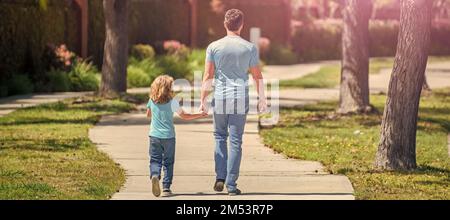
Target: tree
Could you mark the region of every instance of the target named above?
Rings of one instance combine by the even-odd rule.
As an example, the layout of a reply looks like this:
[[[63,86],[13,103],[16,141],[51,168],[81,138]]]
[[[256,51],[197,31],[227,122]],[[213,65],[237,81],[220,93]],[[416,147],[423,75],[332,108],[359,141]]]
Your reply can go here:
[[[362,112],[367,112],[371,110],[369,99],[369,84],[368,80],[369,66],[369,20],[371,16],[373,7],[371,0],[345,0],[343,10],[343,21],[344,21],[342,37],[342,62],[341,79],[339,113]]]
[[[392,75],[390,80],[388,94],[381,127],[381,137],[377,152],[375,166],[380,169],[393,170],[410,170],[416,168],[416,135],[418,112],[420,97],[424,80],[430,42],[431,16],[431,5],[432,1],[426,0],[401,0],[400,29],[396,56]]]
[[[102,72],[102,79],[100,89],[100,94],[102,97],[111,98],[115,97],[122,93],[125,93],[127,88],[127,79],[126,81],[127,73],[128,51],[128,26],[129,0],[103,0],[106,34]]]

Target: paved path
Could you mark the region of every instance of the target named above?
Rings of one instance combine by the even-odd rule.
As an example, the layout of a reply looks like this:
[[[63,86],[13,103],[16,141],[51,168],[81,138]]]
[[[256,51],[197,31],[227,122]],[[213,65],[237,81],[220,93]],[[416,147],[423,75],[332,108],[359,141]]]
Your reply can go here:
[[[20,108],[35,106],[40,104],[60,101],[69,98],[79,97],[85,95],[92,94],[92,92],[66,92],[64,93],[37,94],[24,95],[12,96],[0,99],[0,117],[1,117],[7,114]]]
[[[450,62],[434,62],[427,65],[426,75],[429,86],[433,89],[448,87],[450,86]],[[379,74],[372,74],[369,76],[371,89],[374,92],[387,92],[390,77],[392,70],[390,69],[382,69]]]
[[[330,100],[335,100],[339,98],[339,87],[334,88],[322,89],[280,89],[280,106],[287,107],[291,107],[319,101]],[[428,82],[431,88],[434,89],[450,87],[450,62],[436,62],[428,65],[426,74]],[[371,93],[387,93],[389,83],[390,79],[391,69],[384,69],[378,74],[369,74],[369,82]],[[267,76],[272,76],[276,74],[270,72]]]
[[[332,64],[338,64],[341,62],[339,61],[322,61],[322,62],[302,64],[290,65],[284,65],[280,66],[274,65],[265,66],[263,70],[265,78],[272,79],[287,80],[300,78],[309,74],[312,73],[319,71],[322,66]]]
[[[258,122],[255,116],[251,116],[247,124],[244,137],[243,156],[240,178],[238,184],[245,194],[237,197],[231,197],[213,192],[212,187],[215,179],[213,158],[214,144],[212,133],[212,119],[204,119],[192,122],[184,122],[179,119],[175,120],[177,136],[176,162],[173,189],[177,196],[165,199],[196,199],[209,200],[242,199],[259,200],[274,199],[278,200],[301,199],[353,199],[351,182],[344,176],[327,174],[321,164],[317,162],[295,160],[286,158],[280,154],[275,153],[260,142],[257,127]],[[127,180],[125,185],[120,192],[114,195],[112,199],[155,199],[151,193],[148,169],[148,144],[147,133],[150,126],[142,111],[124,115],[104,117],[96,127],[90,130],[90,137],[98,146],[102,150],[109,154],[113,159],[121,164],[126,170]]]

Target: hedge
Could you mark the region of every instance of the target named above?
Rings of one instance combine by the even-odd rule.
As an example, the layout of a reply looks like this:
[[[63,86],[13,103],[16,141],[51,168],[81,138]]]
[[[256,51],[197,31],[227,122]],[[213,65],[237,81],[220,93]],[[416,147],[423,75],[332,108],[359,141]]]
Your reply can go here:
[[[298,55],[299,62],[303,62],[319,60],[341,59],[341,42],[342,22],[316,22],[312,25],[298,27],[295,31],[292,40],[293,51]],[[399,21],[371,21],[369,26],[370,36],[370,55],[374,57],[387,56],[395,56],[398,37]],[[450,24],[438,24],[434,23],[432,27],[430,55],[450,55]]]
[[[42,9],[36,1],[25,0],[19,1],[6,1],[0,2],[0,12],[1,16],[0,23],[0,78],[3,83],[13,74],[21,73],[26,74],[33,80],[38,80],[45,72],[45,65],[43,57],[47,43],[51,43],[58,44],[65,43],[71,48],[79,48],[77,40],[78,32],[76,23],[77,21],[74,11],[69,9],[71,6],[60,0],[51,0],[46,10]]]

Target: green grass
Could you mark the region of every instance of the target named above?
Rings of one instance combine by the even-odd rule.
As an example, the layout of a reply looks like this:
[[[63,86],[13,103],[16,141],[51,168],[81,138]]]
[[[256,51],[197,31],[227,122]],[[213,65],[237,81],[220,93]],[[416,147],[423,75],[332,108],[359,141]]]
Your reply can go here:
[[[340,65],[328,65],[321,68],[318,71],[300,78],[289,80],[284,80],[280,81],[280,87],[283,88],[331,88],[337,86],[339,82],[340,78]]]
[[[88,139],[88,131],[99,119],[101,115],[125,112],[133,109],[134,105],[118,100],[105,100],[89,97],[82,103],[77,103],[71,100],[18,110],[0,118],[0,199],[106,199],[119,189],[124,182],[124,171],[105,154],[99,151],[93,143]]]
[[[280,87],[283,88],[333,88],[339,85],[340,79],[341,67],[340,63],[335,65],[326,65],[316,72],[310,74],[300,78],[290,80],[286,80],[280,81]],[[369,68],[369,74],[376,74],[380,73],[384,69],[393,69],[394,58],[371,58]],[[447,57],[429,57],[429,63],[432,63],[446,61],[450,61],[450,57]]]
[[[411,172],[377,172],[373,166],[379,138],[381,115],[359,115],[339,117],[331,117],[337,105],[335,101],[306,106],[298,109],[285,109],[281,111],[281,122],[274,128],[261,130],[261,134],[266,145],[290,157],[299,159],[319,161],[332,173],[347,175],[354,186],[356,199],[450,199],[450,161],[447,149],[447,134],[450,130],[450,87],[449,89],[433,91],[433,95],[422,98],[420,106],[417,139],[417,155],[418,169]],[[385,102],[385,96],[376,95],[371,97],[372,103],[381,113]]]
[[[445,62],[450,61],[450,56],[430,56],[428,60],[428,61],[432,63],[439,62]]]
[[[384,69],[392,69],[393,67],[394,62],[394,58],[372,58],[370,59],[369,70],[369,74],[378,74]]]

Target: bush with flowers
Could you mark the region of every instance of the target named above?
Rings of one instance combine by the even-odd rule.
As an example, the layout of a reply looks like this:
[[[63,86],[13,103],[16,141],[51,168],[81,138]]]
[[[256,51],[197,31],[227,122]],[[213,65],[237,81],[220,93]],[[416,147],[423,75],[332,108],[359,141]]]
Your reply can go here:
[[[128,67],[128,73],[127,77],[128,87],[148,87],[153,80],[158,76],[162,74],[168,74],[175,78],[182,78],[192,80],[194,71],[202,69],[204,64],[205,54],[204,56],[205,50],[192,50],[180,42],[175,40],[166,40],[161,43],[158,52],[160,53],[153,57],[142,58],[136,51],[138,47],[142,52],[144,48],[154,48],[149,45],[142,44],[133,46],[129,60]]]
[[[173,56],[182,59],[186,59],[190,52],[190,49],[185,45],[178,41],[174,40],[167,40],[163,42],[163,47],[167,55]]]
[[[46,57],[48,64],[46,76],[46,80],[42,84],[44,88],[39,90],[47,90],[47,92],[81,91],[94,91],[98,89],[100,75],[98,70],[89,60],[85,60],[79,57],[73,52],[69,50],[65,44],[57,46],[49,45],[47,50]]]

